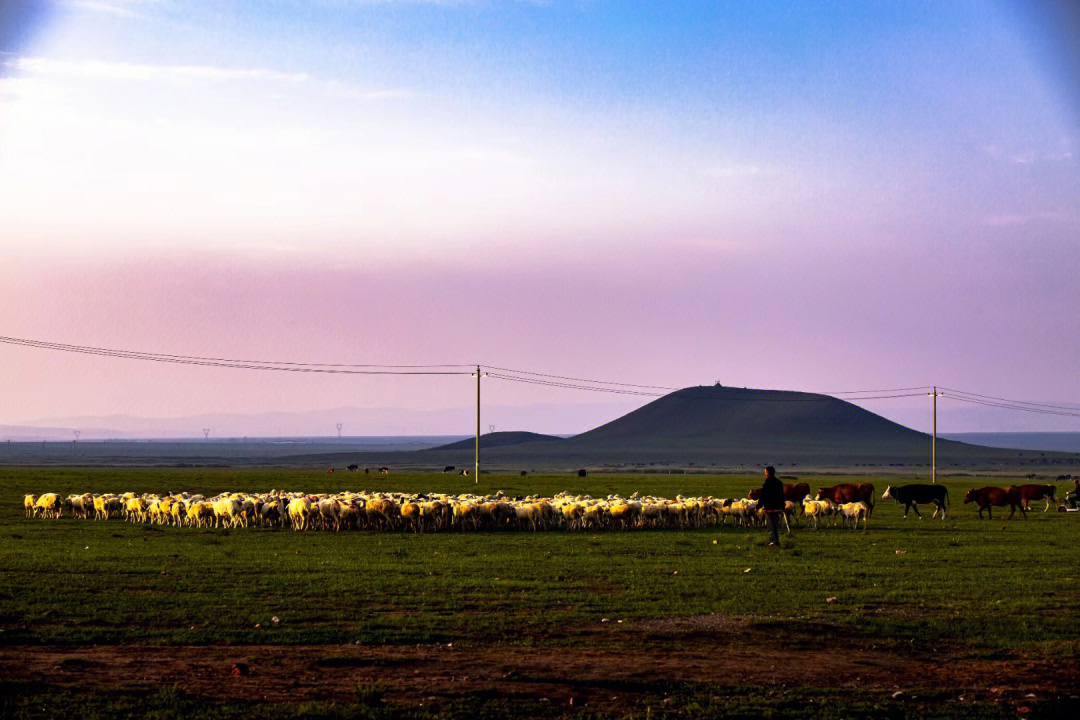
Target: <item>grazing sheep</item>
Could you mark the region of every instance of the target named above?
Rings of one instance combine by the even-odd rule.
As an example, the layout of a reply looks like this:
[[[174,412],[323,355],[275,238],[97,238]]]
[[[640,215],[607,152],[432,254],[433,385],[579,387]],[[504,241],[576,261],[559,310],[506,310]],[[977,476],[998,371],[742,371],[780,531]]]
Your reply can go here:
[[[831,501],[825,500],[812,500],[809,496],[803,499],[803,509],[805,522],[807,527],[812,527],[816,530],[820,528],[820,523],[822,519],[833,514]]]
[[[311,502],[305,497],[292,498],[288,506],[287,513],[294,531],[301,531],[307,529],[311,513]]]
[[[36,508],[39,514],[46,518],[60,518],[62,514],[63,506],[61,499],[57,493],[44,493],[36,500]]]
[[[866,531],[866,522],[870,512],[870,509],[867,503],[860,501],[858,502],[844,503],[839,506],[839,511],[843,518],[845,525],[849,526],[854,530],[858,529],[860,519],[863,523],[863,530]]]
[[[398,507],[392,500],[384,498],[372,498],[367,501],[365,508],[369,522],[375,523],[384,527],[388,530],[393,530],[400,515],[400,511]]]
[[[118,514],[131,523],[156,523],[195,528],[247,528],[253,525],[270,528],[292,527],[296,531],[358,530],[431,532],[510,531],[626,531],[643,528],[674,530],[699,528],[714,524],[724,526],[729,518],[741,528],[751,527],[761,523],[761,508],[755,500],[679,496],[668,498],[634,493],[627,498],[615,493],[599,498],[562,492],[547,498],[534,495],[509,499],[502,491],[487,495],[465,493],[455,496],[437,493],[365,492],[345,491],[312,495],[272,490],[268,493],[222,493],[210,498],[190,493],[98,495],[75,494],[62,498],[55,493],[24,496],[24,511],[29,517],[60,518],[67,510],[76,518],[108,519]],[[806,526],[820,529],[822,519],[840,516],[845,525],[857,530],[861,520],[866,531],[869,512],[865,503],[854,502],[838,507],[828,500],[816,501],[806,497],[800,503],[786,502],[784,515],[788,529],[801,504]]]

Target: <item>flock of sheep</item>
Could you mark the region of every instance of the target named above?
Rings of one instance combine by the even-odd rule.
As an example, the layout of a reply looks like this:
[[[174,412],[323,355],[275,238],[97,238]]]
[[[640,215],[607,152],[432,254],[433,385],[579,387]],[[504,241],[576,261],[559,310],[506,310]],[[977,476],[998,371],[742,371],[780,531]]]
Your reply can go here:
[[[24,496],[26,517],[57,518],[68,516],[84,519],[107,520],[120,517],[131,522],[194,527],[242,527],[291,528],[296,531],[361,529],[378,530],[406,530],[417,532],[514,529],[535,531],[556,529],[589,530],[647,528],[687,529],[711,525],[762,526],[765,514],[756,500],[679,496],[673,499],[636,494],[626,497],[611,495],[601,498],[563,493],[550,497],[507,498],[501,491],[493,495],[463,495],[349,492],[316,495],[272,490],[268,493],[225,493],[212,497],[183,492],[163,495],[131,493],[70,495],[65,498],[56,493]],[[857,529],[860,519],[864,527],[873,507],[863,502],[839,503],[805,497],[801,502],[787,501],[784,521],[790,533],[790,522],[800,515],[807,526],[818,528],[824,519]]]

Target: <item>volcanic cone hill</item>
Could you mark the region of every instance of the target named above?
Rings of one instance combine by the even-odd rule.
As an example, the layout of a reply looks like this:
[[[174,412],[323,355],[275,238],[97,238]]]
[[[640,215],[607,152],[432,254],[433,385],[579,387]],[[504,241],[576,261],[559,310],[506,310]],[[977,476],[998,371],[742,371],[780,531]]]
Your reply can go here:
[[[820,394],[713,386],[701,386],[680,389],[602,426],[565,440],[532,442],[494,447],[486,454],[490,462],[534,461],[539,464],[549,459],[584,464],[754,465],[768,462],[827,466],[875,464],[917,465],[928,463],[930,436],[891,421],[844,400]],[[1023,458],[1023,452],[972,445],[938,439],[938,462],[959,465],[1015,462]]]

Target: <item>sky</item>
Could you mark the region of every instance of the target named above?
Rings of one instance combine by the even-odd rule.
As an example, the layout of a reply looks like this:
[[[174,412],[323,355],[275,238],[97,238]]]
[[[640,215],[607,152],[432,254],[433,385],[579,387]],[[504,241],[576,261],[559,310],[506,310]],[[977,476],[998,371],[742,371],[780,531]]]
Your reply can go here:
[[[0,13],[0,335],[166,353],[300,361],[366,363],[480,363],[569,376],[678,387],[706,383],[828,392],[938,384],[1017,400],[1080,403],[1080,108],[1077,12],[1058,2],[549,2],[344,0],[204,3],[173,0],[75,0],[3,3]],[[475,381],[466,377],[316,377],[144,363],[0,345],[1,425],[75,416],[179,417],[209,413],[303,412],[344,407],[422,410],[470,407]],[[530,409],[528,429],[571,433],[558,406],[595,405],[616,414],[648,399],[487,380],[484,401],[501,406],[552,404],[550,424]],[[941,400],[949,430],[1080,429],[1080,420],[952,406]],[[927,399],[866,402],[870,408],[920,428],[928,424]]]

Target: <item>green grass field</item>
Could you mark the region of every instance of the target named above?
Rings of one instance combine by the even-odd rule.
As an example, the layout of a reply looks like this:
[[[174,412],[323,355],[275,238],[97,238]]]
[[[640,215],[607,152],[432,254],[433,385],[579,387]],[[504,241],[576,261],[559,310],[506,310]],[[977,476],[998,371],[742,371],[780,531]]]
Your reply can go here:
[[[949,658],[961,662],[1045,663],[1075,670],[1080,652],[1080,517],[1034,507],[1028,519],[982,521],[962,501],[964,489],[990,482],[945,477],[952,503],[948,521],[902,519],[898,505],[879,502],[867,533],[835,528],[796,531],[779,549],[764,546],[765,531],[715,527],[691,531],[439,533],[307,532],[256,529],[206,530],[65,519],[50,521],[22,517],[22,495],[27,492],[198,491],[293,489],[315,492],[345,489],[465,492],[477,490],[471,479],[431,474],[356,475],[282,469],[30,469],[0,468],[0,645],[12,667],[42,647],[75,654],[88,647],[236,647],[303,646],[304,652],[331,657],[343,647],[452,647],[477,653],[497,648],[510,662],[516,653],[572,655],[599,648],[625,658],[658,657],[693,646],[709,657],[723,652],[715,618],[736,621],[735,639],[787,650],[870,648],[887,658]],[[584,710],[538,703],[537,697],[497,700],[481,692],[398,703],[396,678],[383,690],[319,699],[308,710],[335,717],[409,713],[424,717],[477,713],[516,715],[582,714],[712,716],[719,706],[758,717],[768,708],[793,704],[783,716],[833,717],[853,714],[1007,716],[1016,709],[985,690],[983,700],[957,705],[962,689],[927,681],[922,698],[894,697],[886,686],[838,694],[834,682],[821,687],[685,682],[676,671],[622,691],[623,702],[604,703],[604,688],[579,690],[596,698]],[[120,677],[105,695],[83,683],[11,678],[2,712],[9,717],[35,716],[35,698],[44,693],[80,709],[107,716],[139,715],[142,700],[162,716],[231,715],[229,702],[175,689],[133,692]],[[743,496],[758,477],[620,476],[482,477],[481,489],[509,494],[572,492]],[[1072,701],[1073,687],[1044,687],[1028,705],[1037,715]],[[296,713],[297,704],[260,705],[256,716]],[[866,478],[881,491],[895,478]],[[803,476],[815,489],[833,478]],[[704,630],[693,630],[700,618],[713,618]]]

